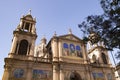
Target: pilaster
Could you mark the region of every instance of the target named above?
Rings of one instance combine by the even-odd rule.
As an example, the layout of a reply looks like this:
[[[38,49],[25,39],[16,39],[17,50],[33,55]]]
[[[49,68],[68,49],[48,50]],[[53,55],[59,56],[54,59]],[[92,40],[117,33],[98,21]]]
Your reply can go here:
[[[26,80],[32,80],[32,73],[33,67],[32,69],[33,64],[32,63],[28,63],[27,71],[26,74],[27,72],[26,76]]]
[[[53,67],[53,80],[59,80],[59,68],[58,64],[54,64]]]
[[[2,80],[10,80],[11,74],[11,66],[9,65],[5,65],[4,68],[4,72]]]
[[[14,37],[12,41],[12,45],[11,48],[10,53],[15,53],[16,46],[17,44],[17,39],[18,41],[17,36],[18,35],[14,35]]]
[[[64,76],[63,65],[60,65],[60,80],[64,80]]]
[[[59,61],[61,61],[62,53],[62,43],[60,39],[59,41]]]
[[[53,57],[53,61],[58,61],[59,54],[58,56],[59,52],[58,54],[58,42],[56,36],[54,39],[53,37],[52,44],[51,42],[52,46]]]

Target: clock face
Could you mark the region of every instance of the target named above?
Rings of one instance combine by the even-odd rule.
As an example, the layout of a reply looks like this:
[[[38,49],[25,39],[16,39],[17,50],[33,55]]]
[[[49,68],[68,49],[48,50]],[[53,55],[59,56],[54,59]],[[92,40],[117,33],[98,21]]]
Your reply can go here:
[[[24,70],[22,69],[15,69],[14,72],[14,76],[15,78],[19,78],[23,77],[24,73]]]

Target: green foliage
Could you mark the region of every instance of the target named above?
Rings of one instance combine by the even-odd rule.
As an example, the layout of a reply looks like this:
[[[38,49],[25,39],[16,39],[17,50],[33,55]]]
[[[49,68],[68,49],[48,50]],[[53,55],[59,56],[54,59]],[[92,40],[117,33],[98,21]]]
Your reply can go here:
[[[104,12],[104,14],[98,15],[91,15],[85,18],[87,19],[80,24],[79,25],[80,30],[84,33],[87,38],[88,36],[90,33],[90,32],[94,32],[98,34],[99,36],[100,34],[101,41],[104,41],[107,49],[112,50],[115,48],[119,49],[120,51],[120,0],[100,0],[100,3],[102,8]],[[120,53],[117,54],[119,54],[118,57],[118,58],[120,57]]]

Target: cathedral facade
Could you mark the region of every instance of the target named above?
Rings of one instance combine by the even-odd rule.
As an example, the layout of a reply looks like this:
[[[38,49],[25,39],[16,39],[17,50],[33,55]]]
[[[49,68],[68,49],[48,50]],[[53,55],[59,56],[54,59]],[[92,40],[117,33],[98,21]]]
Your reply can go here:
[[[40,44],[36,46],[35,44],[37,37],[36,29],[35,27],[36,21],[35,17],[34,19],[30,13],[20,18],[20,22],[16,29],[13,32],[13,36],[12,45],[10,51],[8,55],[5,59],[4,71],[2,80],[115,80],[114,73],[114,69],[111,64],[108,54],[108,52],[105,48],[102,42],[99,42],[95,44],[91,44],[90,42],[86,43],[81,39],[73,34],[71,30],[69,30],[69,33],[64,35],[58,36],[55,33],[48,43],[45,37],[42,38]],[[92,37],[95,34],[91,34]],[[88,48],[87,46],[88,43]]]

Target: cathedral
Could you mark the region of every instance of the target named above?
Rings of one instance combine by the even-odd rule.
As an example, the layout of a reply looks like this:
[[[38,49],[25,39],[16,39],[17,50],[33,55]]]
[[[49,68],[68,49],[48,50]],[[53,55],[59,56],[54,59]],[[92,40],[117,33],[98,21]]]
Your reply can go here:
[[[20,22],[16,28],[13,32],[13,36],[12,43],[10,51],[7,56],[4,60],[5,64],[4,67],[4,71],[2,80],[115,80],[114,73],[114,68],[111,63],[109,57],[108,52],[105,47],[103,42],[99,41],[95,44],[91,44],[91,41],[86,42],[73,34],[71,30],[69,30],[68,34],[57,36],[56,33],[51,37],[50,41],[47,42],[47,38],[43,37],[39,45],[35,45],[36,40],[38,35],[37,36],[35,24],[36,24],[36,19],[32,17],[31,13],[28,13],[20,18]],[[97,34],[93,33],[92,33],[88,36],[93,40],[97,39],[95,35]]]

